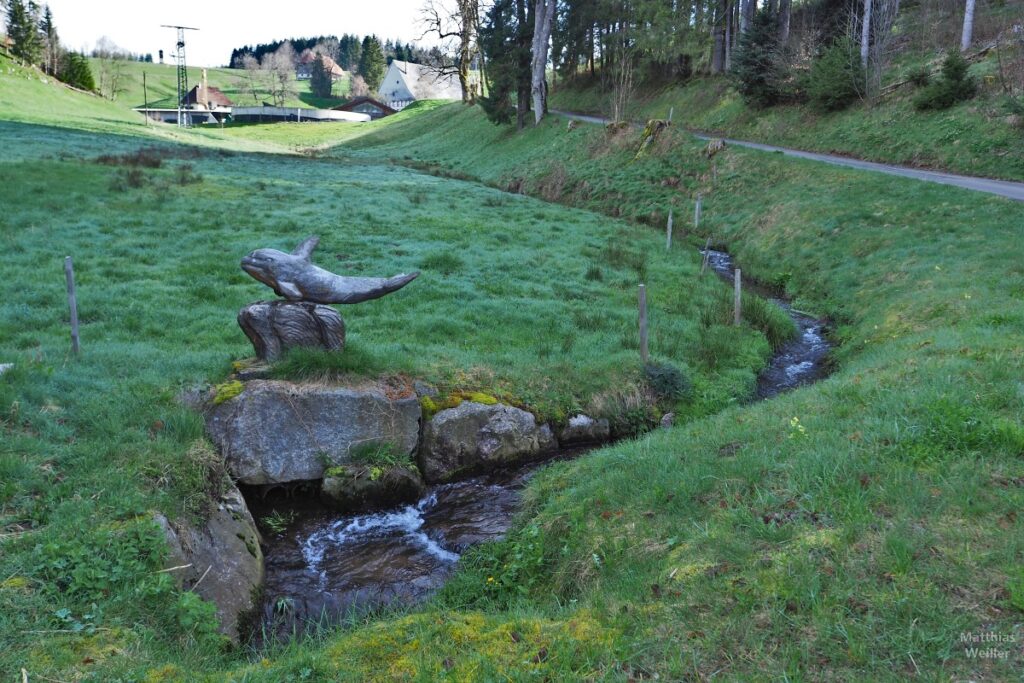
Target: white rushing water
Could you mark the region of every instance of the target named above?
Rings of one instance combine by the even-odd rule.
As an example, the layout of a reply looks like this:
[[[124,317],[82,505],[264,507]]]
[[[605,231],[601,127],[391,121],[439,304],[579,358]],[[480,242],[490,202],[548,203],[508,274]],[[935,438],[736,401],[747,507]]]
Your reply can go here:
[[[419,547],[443,562],[454,563],[461,556],[443,548],[423,531],[424,513],[437,503],[436,494],[432,493],[413,505],[409,505],[397,510],[361,515],[340,520],[313,532],[301,544],[303,556],[309,569],[319,573],[322,584],[327,582],[327,572],[320,566],[327,551],[344,545],[387,536],[399,536],[403,542]]]

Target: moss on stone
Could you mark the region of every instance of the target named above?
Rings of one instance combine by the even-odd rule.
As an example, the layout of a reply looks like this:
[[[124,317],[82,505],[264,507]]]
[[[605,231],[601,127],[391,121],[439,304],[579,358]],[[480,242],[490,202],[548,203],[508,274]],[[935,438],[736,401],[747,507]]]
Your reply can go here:
[[[218,405],[238,396],[244,391],[244,384],[237,380],[233,380],[214,386],[214,393],[213,404]]]

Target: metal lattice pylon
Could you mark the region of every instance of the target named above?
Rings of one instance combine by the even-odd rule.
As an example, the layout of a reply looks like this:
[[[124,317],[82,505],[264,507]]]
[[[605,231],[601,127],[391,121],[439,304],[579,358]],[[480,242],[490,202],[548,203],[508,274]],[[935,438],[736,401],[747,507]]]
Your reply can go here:
[[[184,32],[187,30],[200,30],[196,28],[173,25],[162,25],[163,27],[176,29],[177,33],[176,55],[177,77],[177,122],[179,127],[184,127],[188,125],[185,113],[185,98],[188,92],[187,81],[187,70],[185,56],[185,47]]]

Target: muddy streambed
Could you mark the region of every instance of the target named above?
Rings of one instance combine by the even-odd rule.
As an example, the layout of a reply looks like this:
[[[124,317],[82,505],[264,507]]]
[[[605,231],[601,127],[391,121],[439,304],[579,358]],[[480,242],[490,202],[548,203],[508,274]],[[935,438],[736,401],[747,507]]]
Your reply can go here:
[[[575,458],[587,449],[559,453],[552,459],[449,484],[433,486],[418,503],[386,511],[357,515],[343,515],[320,506],[307,494],[294,500],[248,496],[254,516],[263,520],[266,579],[261,608],[262,637],[286,638],[315,626],[336,624],[347,615],[358,615],[383,606],[416,602],[440,588],[455,568],[461,554],[472,545],[504,537],[519,506],[521,490],[540,466],[554,459]],[[797,336],[778,350],[758,379],[757,398],[767,398],[826,375],[825,359],[831,347],[824,334],[825,323],[793,309],[789,303],[764,290],[757,291],[787,312],[799,328]],[[734,267],[728,253],[708,250],[709,266],[731,282]],[[268,531],[267,519],[278,518],[278,532]]]

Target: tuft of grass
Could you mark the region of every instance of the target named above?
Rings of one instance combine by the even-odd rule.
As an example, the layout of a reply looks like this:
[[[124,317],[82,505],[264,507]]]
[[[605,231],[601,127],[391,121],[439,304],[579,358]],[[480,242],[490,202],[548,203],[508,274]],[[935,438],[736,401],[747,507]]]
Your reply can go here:
[[[410,455],[399,450],[395,444],[387,442],[361,444],[352,448],[349,455],[353,463],[364,466],[388,469],[399,467],[414,468],[415,466]]]
[[[464,261],[456,255],[448,252],[437,252],[426,255],[419,263],[419,267],[427,271],[435,271],[447,276],[451,275],[463,269],[465,265]]]
[[[350,376],[373,376],[382,373],[387,366],[383,360],[361,345],[347,342],[345,348],[340,351],[300,348],[291,349],[280,359],[271,365],[270,373],[273,378],[297,381],[310,380],[335,380]]]

